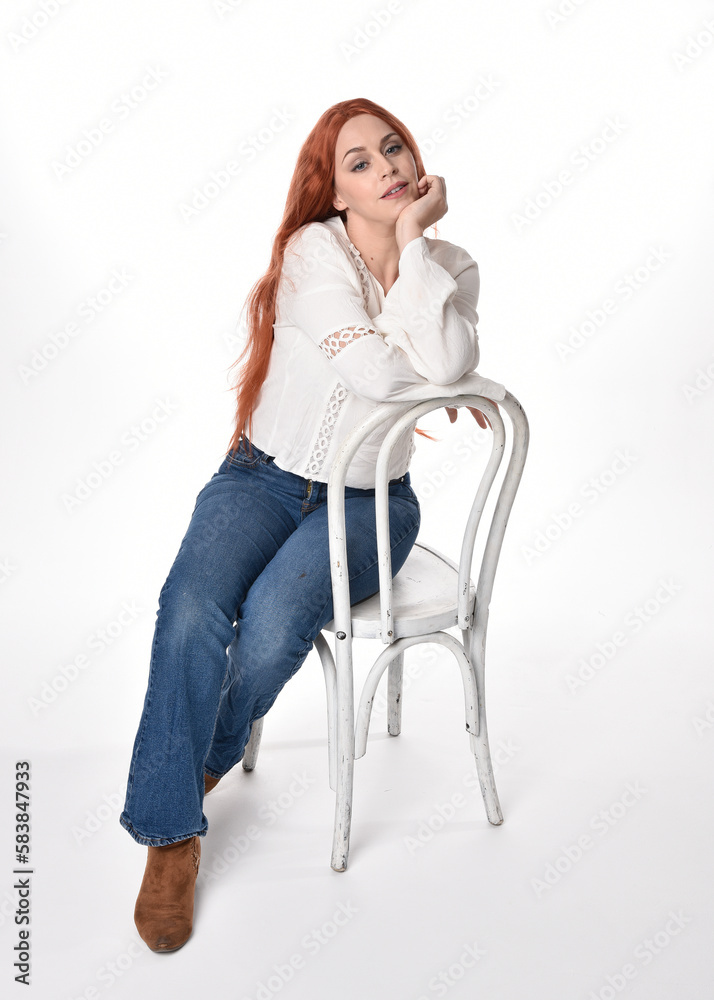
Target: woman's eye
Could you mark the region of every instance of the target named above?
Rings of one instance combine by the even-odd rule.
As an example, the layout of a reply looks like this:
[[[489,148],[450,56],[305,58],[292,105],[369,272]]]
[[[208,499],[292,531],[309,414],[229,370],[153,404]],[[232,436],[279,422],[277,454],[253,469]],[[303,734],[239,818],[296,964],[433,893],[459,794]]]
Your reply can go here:
[[[392,149],[397,150],[402,149],[402,144],[392,144],[387,148],[387,152]],[[364,172],[356,168],[362,166],[366,161],[359,161],[352,169],[353,172]]]

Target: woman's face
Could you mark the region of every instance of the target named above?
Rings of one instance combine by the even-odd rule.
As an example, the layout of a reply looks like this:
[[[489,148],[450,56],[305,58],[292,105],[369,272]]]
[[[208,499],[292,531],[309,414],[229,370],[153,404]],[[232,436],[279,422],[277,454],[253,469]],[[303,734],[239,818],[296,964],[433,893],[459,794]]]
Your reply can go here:
[[[418,198],[416,163],[403,138],[378,117],[368,114],[360,114],[346,122],[338,134],[335,153],[334,192],[333,206],[339,211],[346,210],[349,222],[350,212],[372,223],[394,223],[405,206]],[[406,183],[403,193],[399,197],[386,199],[381,196],[397,183]]]

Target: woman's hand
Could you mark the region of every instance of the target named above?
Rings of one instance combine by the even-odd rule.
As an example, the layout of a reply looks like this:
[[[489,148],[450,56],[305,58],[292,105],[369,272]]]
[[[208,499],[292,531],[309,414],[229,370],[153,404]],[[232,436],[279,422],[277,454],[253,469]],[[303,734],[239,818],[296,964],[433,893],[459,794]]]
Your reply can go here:
[[[418,199],[405,207],[398,217],[396,227],[397,239],[402,250],[401,234],[404,243],[413,237],[408,232],[418,227],[422,231],[432,225],[444,216],[448,210],[445,179],[438,175],[425,175],[417,181]],[[467,407],[479,425],[484,429],[491,426],[486,415],[476,408]],[[451,423],[456,421],[458,414],[458,407],[445,407]],[[497,407],[495,401],[490,400]]]
[[[417,199],[406,206],[400,213],[397,219],[397,232],[402,226],[416,225],[420,227],[422,231],[435,223],[447,213],[448,209],[445,179],[439,175],[425,175],[417,181]]]
[[[413,238],[410,232],[414,232],[416,226],[422,231],[442,218],[448,210],[445,179],[438,175],[425,175],[417,181],[418,199],[405,207],[398,217],[396,227],[397,240],[402,250],[402,244]],[[480,427],[485,428],[491,425],[487,417],[478,409],[468,407]],[[458,407],[445,407],[451,424],[458,418]]]
[[[476,408],[468,407],[466,408],[470,411],[480,427],[485,429],[487,426],[491,427],[490,422],[484,413]],[[445,407],[451,423],[455,422],[458,417],[458,407]],[[498,410],[498,405],[494,400],[488,400],[494,404]]]

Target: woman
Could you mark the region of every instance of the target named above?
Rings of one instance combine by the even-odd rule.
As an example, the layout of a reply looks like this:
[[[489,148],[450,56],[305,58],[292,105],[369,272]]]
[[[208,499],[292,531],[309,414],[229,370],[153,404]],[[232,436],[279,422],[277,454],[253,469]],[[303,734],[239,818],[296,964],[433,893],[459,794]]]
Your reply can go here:
[[[242,758],[253,721],[266,713],[289,678],[299,669],[320,631],[333,617],[326,497],[331,462],[343,439],[378,401],[414,398],[417,388],[444,385],[444,396],[457,393],[450,385],[475,368],[479,355],[477,331],[478,267],[465,251],[444,241],[427,240],[422,232],[447,212],[444,178],[426,174],[413,136],[399,120],[371,101],[360,99],[338,103],[323,114],[300,151],[269,268],[249,296],[247,356],[239,382],[235,432],[222,464],[198,495],[188,529],[160,595],[145,702],[134,745],[121,824],[137,842],[148,846],[147,863],[135,910],[135,923],[142,938],[153,951],[173,951],[185,943],[192,931],[195,883],[207,821],[202,809],[204,794]],[[374,463],[389,423],[365,440],[350,466],[346,481],[345,512],[351,604],[379,591],[374,503]],[[389,511],[393,575],[402,567],[418,535],[421,511],[407,471],[414,447],[412,424],[394,448],[390,470]],[[497,386],[475,375],[478,385]],[[482,427],[483,414],[471,410]]]

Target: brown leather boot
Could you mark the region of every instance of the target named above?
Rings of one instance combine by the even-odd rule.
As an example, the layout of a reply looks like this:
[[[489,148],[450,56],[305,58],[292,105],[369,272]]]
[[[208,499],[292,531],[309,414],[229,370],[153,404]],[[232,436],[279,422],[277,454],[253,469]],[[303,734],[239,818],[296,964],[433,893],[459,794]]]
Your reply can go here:
[[[204,774],[204,794],[208,794],[217,784],[220,780],[220,778],[216,778],[208,774]]]
[[[134,919],[139,934],[151,950],[157,952],[170,952],[178,949],[186,942],[192,933],[195,885],[199,866],[201,849],[199,835],[169,845],[157,847],[149,846],[147,862],[140,890],[135,905]]]

